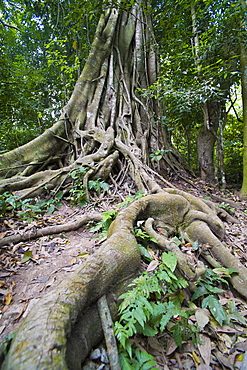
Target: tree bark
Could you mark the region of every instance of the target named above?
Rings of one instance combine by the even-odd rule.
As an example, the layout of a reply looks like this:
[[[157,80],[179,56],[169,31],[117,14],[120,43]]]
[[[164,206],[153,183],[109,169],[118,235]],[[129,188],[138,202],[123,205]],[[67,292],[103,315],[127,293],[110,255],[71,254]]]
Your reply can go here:
[[[244,41],[240,42],[240,52],[241,74],[241,81],[242,95],[243,117],[243,178],[242,185],[240,193],[243,198],[247,198],[247,49],[246,45]],[[241,1],[245,9],[247,9],[247,6],[245,1]]]
[[[72,94],[58,121],[42,135],[24,146],[0,155],[0,192],[9,191],[14,191],[22,197],[36,196],[44,192],[44,184],[46,189],[57,191],[62,185],[68,187],[71,182],[70,172],[81,166],[85,167],[87,171],[86,179],[101,177],[107,178],[111,172],[116,174],[116,163],[128,165],[128,173],[137,188],[143,192],[156,191],[158,187],[152,188],[154,175],[153,171],[157,169],[157,164],[150,161],[150,153],[159,150],[163,150],[164,154],[159,166],[160,173],[165,173],[169,167],[171,171],[177,171],[183,169],[183,160],[168,141],[162,126],[158,121],[159,111],[158,102],[140,94],[139,89],[146,88],[155,81],[157,74],[157,60],[154,46],[155,42],[152,31],[150,13],[144,13],[138,3],[128,12],[110,8],[101,16],[89,56]]]

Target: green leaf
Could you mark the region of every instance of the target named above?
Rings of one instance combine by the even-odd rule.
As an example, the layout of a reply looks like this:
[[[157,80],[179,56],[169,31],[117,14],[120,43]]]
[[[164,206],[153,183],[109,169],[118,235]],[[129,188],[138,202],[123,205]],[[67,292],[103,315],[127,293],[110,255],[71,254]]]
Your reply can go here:
[[[212,271],[217,274],[220,275],[230,276],[235,273],[239,273],[238,272],[236,269],[232,268],[231,268],[217,267],[219,268],[214,268]]]
[[[208,290],[206,288],[204,284],[203,286],[199,286],[195,291],[192,296],[191,299],[193,301],[202,296],[208,294]]]
[[[150,255],[146,248],[144,247],[140,244],[138,244],[138,247],[140,251],[144,258],[148,261],[152,261],[153,259]]]
[[[227,317],[226,312],[218,300],[214,295],[210,295],[203,299],[202,304],[202,308],[207,308],[207,306],[210,310],[210,311],[217,322],[218,322],[221,326],[226,319],[227,321]]]
[[[53,204],[51,204],[48,210],[48,214],[52,214],[56,209],[55,205]]]
[[[246,325],[246,320],[244,316],[236,309],[234,300],[230,300],[228,303],[228,307],[229,307],[230,314],[228,314],[228,318],[244,325]]]
[[[205,288],[211,293],[217,293],[215,294],[220,293],[221,293],[225,291],[226,290],[216,287],[214,287],[208,284],[205,284]]]
[[[24,254],[23,259],[22,257],[21,263],[25,263],[29,261],[32,256],[32,251],[26,251]]]
[[[64,194],[64,191],[61,191],[57,193],[55,197],[56,200],[61,200]]]
[[[198,241],[195,241],[192,246],[192,248],[194,251],[198,250],[199,246],[199,245]]]
[[[166,312],[162,317],[160,321],[160,331],[163,331],[167,324],[174,315],[174,313],[170,312]]]
[[[120,353],[119,357],[120,361],[121,369],[130,370],[136,370],[136,368],[131,365],[129,361],[129,360],[125,354],[121,353]]]
[[[179,348],[180,347],[182,346],[182,328],[181,324],[175,324],[171,329],[173,333],[173,336],[175,341]]]
[[[162,260],[165,265],[173,272],[174,272],[177,264],[177,258],[172,252],[168,251],[169,252],[163,252],[162,255]]]
[[[150,326],[146,324],[144,327],[142,334],[144,334],[146,336],[153,336],[157,334],[158,332],[158,330],[153,328]]]

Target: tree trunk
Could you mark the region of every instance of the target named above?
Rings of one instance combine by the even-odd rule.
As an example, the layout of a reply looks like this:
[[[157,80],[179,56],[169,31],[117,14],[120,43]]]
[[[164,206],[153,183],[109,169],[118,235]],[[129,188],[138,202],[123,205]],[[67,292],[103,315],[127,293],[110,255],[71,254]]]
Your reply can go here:
[[[157,60],[153,45],[155,44],[151,25],[150,14],[145,14],[137,3],[130,12],[126,12],[110,8],[101,16],[89,56],[68,103],[64,108],[60,118],[55,124],[42,135],[31,142],[10,152],[0,155],[0,191],[15,191],[22,197],[35,196],[42,193],[45,184],[47,190],[56,190],[60,188],[62,182],[67,188],[71,180],[70,174],[73,169],[82,166],[87,170],[87,177],[106,179],[115,167],[115,173],[119,171],[119,165],[128,164],[129,174],[136,187],[144,192],[155,191],[159,188],[153,181],[156,163],[150,161],[150,153],[157,150],[170,149],[165,151],[159,167],[162,173],[166,172],[168,168],[177,171],[183,169],[183,160],[167,140],[162,126],[158,121],[159,108],[157,101],[140,95],[139,89],[146,88],[155,81],[157,74]]]
[[[241,41],[240,46],[240,51],[241,73],[241,80],[242,94],[243,116],[243,180],[241,189],[240,193],[243,198],[247,198],[247,48],[245,43]],[[242,3],[245,7],[245,10],[247,7],[246,2],[242,1]]]
[[[214,158],[214,150],[215,144],[217,140],[217,134],[218,130],[221,111],[221,106],[219,102],[213,102],[209,100],[205,103],[203,108],[204,112],[204,123],[201,128],[197,140],[198,162],[198,166],[200,177],[205,181],[209,183],[215,183]]]

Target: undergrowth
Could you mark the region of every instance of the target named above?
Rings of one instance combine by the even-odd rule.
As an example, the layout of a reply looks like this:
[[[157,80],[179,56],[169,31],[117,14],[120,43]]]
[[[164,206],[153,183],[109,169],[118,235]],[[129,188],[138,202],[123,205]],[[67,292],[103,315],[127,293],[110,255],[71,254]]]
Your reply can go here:
[[[7,192],[0,194],[0,217],[5,218],[7,214],[11,217],[20,219],[27,222],[31,222],[33,220],[38,218],[43,215],[47,212],[51,215],[61,204],[61,200],[63,196],[63,191],[59,191],[54,197],[47,200],[39,200],[37,201],[33,199],[27,199],[21,200],[18,196],[11,193]]]
[[[207,308],[214,319],[219,325],[228,324],[233,320],[244,324],[245,318],[239,314],[233,301],[228,305],[227,309],[222,306],[219,300],[218,294],[223,293],[224,289],[218,286],[220,285],[228,286],[228,279],[236,270],[223,268],[207,269],[206,273],[198,280],[195,291],[190,299],[185,291],[188,286],[188,282],[181,277],[176,275],[177,257],[171,252],[163,252],[154,270],[150,272],[145,271],[130,284],[128,290],[118,298],[122,301],[119,307],[119,317],[115,324],[115,334],[119,344],[119,350],[121,366],[123,369],[130,370],[145,369],[145,370],[157,368],[157,363],[154,357],[146,351],[143,345],[143,338],[156,336],[157,339],[165,330],[175,342],[177,347],[181,348],[183,344],[191,341],[196,348],[200,342],[199,334],[209,320],[203,326],[199,318],[198,321],[192,320],[197,312]],[[167,343],[164,343],[164,349]]]

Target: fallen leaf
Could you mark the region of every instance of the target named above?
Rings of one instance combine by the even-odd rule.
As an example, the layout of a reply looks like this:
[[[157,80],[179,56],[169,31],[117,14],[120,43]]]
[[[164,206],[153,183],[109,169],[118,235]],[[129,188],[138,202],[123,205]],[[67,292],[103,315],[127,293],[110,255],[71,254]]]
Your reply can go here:
[[[1,232],[0,235],[0,239],[3,239],[5,237],[6,233],[7,232]]]
[[[195,313],[196,320],[198,324],[198,326],[202,329],[208,324],[210,315],[209,311],[204,309],[197,309]]]
[[[178,347],[174,339],[172,338],[168,343],[166,349],[166,355],[168,356],[174,352],[177,348]]]
[[[211,356],[211,340],[206,336],[202,334],[199,335],[201,342],[202,340],[203,344],[199,344],[198,342],[198,347],[200,354],[206,365],[210,366]]]
[[[5,300],[5,305],[9,306],[11,302],[13,297],[12,297],[11,293],[7,293],[7,295],[5,297],[4,302]]]
[[[151,272],[155,270],[159,264],[159,261],[155,260],[152,260],[148,266],[146,271],[149,272]]]
[[[26,310],[29,302],[29,300],[27,300],[24,305],[22,309],[19,314],[15,317],[13,321],[15,322],[18,321],[23,314]]]
[[[89,256],[89,253],[85,252],[81,252],[83,253],[79,253],[76,257],[79,258],[83,258]]]
[[[26,251],[23,256],[22,261],[21,259],[21,263],[25,263],[29,261],[32,256],[32,251]]]
[[[215,355],[217,359],[220,363],[226,367],[232,369],[230,370],[234,370],[234,367],[230,364],[229,363],[228,357],[224,356],[221,352],[217,351],[215,351]]]
[[[148,343],[151,348],[161,353],[165,352],[164,351],[164,347],[161,344],[156,338],[151,336],[152,337],[148,337]]]

